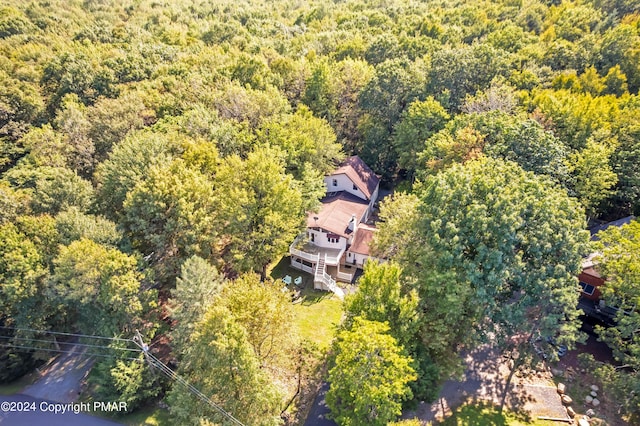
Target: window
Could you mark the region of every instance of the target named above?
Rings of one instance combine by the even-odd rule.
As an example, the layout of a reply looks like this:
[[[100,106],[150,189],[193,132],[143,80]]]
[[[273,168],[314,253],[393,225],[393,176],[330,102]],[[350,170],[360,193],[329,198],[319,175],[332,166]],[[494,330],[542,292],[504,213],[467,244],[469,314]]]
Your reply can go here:
[[[594,286],[583,282],[580,282],[580,286],[582,287],[582,291],[586,294],[589,295],[593,295],[595,288]]]
[[[338,182],[337,179],[333,179],[332,182],[333,186],[338,186]]]
[[[358,188],[354,183],[353,185],[353,190],[356,191],[358,190]]]

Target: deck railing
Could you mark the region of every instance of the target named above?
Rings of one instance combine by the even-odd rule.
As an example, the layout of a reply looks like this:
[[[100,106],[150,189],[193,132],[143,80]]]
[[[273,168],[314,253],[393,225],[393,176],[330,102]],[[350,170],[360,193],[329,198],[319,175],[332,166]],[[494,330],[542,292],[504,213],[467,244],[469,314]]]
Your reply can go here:
[[[337,276],[338,280],[350,283],[353,279],[353,274],[351,274],[343,272],[338,271],[337,274]]]

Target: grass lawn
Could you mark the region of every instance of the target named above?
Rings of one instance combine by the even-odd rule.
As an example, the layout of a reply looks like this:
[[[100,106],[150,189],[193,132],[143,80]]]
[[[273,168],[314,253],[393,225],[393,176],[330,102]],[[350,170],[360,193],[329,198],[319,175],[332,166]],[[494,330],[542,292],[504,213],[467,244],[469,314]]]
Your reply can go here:
[[[477,425],[512,426],[553,426],[558,424],[557,422],[533,419],[508,411],[501,413],[494,407],[483,405],[465,405],[457,409],[453,416],[444,420],[441,424],[444,426],[473,426]]]
[[[327,349],[332,341],[336,326],[340,323],[342,315],[342,302],[331,292],[313,290],[313,278],[311,274],[292,268],[289,263],[289,257],[284,257],[271,269],[270,276],[275,280],[279,280],[288,275],[294,279],[299,276],[303,279],[300,290],[300,300],[294,304],[295,322],[300,336],[314,342],[322,349]],[[296,286],[292,284],[290,288]]]
[[[37,379],[38,375],[34,372],[27,374],[19,379],[9,383],[5,384],[0,384],[0,395],[12,395],[20,392],[22,389],[31,384]]]
[[[167,410],[158,408],[142,408],[132,413],[122,417],[115,419],[118,422],[130,426],[160,426],[169,424],[169,416]]]

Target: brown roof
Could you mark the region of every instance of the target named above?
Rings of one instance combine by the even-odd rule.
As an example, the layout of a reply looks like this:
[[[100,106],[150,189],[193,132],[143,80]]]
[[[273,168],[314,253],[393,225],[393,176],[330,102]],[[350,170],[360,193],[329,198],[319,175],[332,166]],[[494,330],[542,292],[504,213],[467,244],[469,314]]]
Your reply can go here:
[[[369,247],[372,240],[375,232],[375,228],[369,227],[365,225],[361,225],[357,230],[352,244],[349,249],[350,252],[366,255],[369,255]]]
[[[345,160],[338,169],[334,171],[331,175],[337,175],[344,174],[348,176],[351,180],[369,200],[378,185],[380,180],[378,176],[356,155]]]
[[[322,204],[321,210],[317,213],[310,213],[307,218],[307,227],[319,227],[344,237],[346,237],[353,232],[348,230],[348,225],[354,213],[356,216],[356,224],[359,222],[368,207],[368,204],[356,196],[343,191],[331,196],[326,197],[321,200]],[[318,218],[316,222],[314,216]]]

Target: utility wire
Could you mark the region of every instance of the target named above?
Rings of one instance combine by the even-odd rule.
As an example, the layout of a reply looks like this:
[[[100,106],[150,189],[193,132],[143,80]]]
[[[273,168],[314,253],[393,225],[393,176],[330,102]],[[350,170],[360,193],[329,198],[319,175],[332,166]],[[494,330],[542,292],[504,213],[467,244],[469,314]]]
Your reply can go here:
[[[143,351],[138,348],[124,348],[108,346],[100,345],[96,345],[81,343],[63,343],[66,344],[89,348],[94,348],[114,350],[127,351],[140,353]],[[39,339],[23,337],[13,336],[4,336],[0,335],[0,339],[17,340],[30,342],[53,343],[49,340]]]
[[[167,366],[152,354],[148,352],[149,347],[143,342],[140,333],[136,331],[136,335],[134,339],[128,339],[113,337],[108,337],[82,334],[78,333],[69,333],[3,326],[0,326],[0,329],[47,334],[78,337],[94,339],[101,339],[122,342],[132,342],[140,349],[120,348],[116,348],[108,346],[76,343],[74,345],[91,348],[110,350],[116,349],[138,353],[143,352],[146,359],[149,364],[159,370],[170,379],[176,381],[185,387],[202,401],[206,403],[233,423],[239,426],[246,426],[229,413],[222,407],[215,403],[194,386]],[[25,345],[18,345],[8,342],[9,344],[0,344],[0,347],[28,350],[36,350],[69,354],[79,354],[75,350],[50,349]],[[138,358],[127,357],[123,358],[118,356],[98,353],[80,354],[85,356],[94,356],[108,358],[116,358],[140,362],[144,362]],[[47,340],[14,336],[0,336],[0,337],[8,340],[21,340],[29,342],[39,342],[52,343]]]
[[[54,331],[41,330],[25,328],[20,328],[4,326],[0,326],[0,329],[4,329],[18,331],[26,331],[47,334],[70,336],[90,338],[97,339],[102,339],[114,341],[118,341],[131,342],[135,343],[132,339],[128,339],[115,337],[109,337],[90,335],[75,333],[58,332]]]
[[[65,350],[49,349],[45,348],[22,345],[7,344],[9,345],[1,344],[0,343],[0,347],[20,349],[27,350],[31,350],[51,352],[70,354],[76,354],[84,356],[93,356],[107,358],[111,358],[128,360],[140,362],[145,362],[138,358],[115,356],[117,355],[111,355],[95,353],[80,353],[70,350]]]
[[[176,381],[185,387],[202,401],[206,403],[233,423],[240,426],[246,426],[222,407],[215,403],[199,390],[167,366],[152,354],[148,352],[148,346],[142,341],[142,337],[139,332],[136,331],[136,336],[132,341],[142,349],[149,364],[158,369],[169,378]]]

